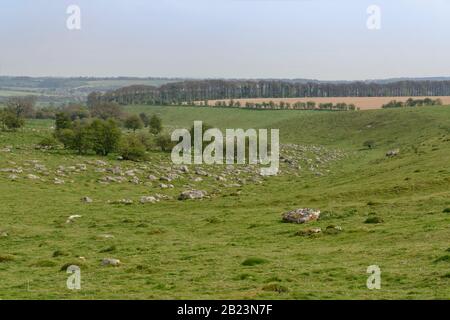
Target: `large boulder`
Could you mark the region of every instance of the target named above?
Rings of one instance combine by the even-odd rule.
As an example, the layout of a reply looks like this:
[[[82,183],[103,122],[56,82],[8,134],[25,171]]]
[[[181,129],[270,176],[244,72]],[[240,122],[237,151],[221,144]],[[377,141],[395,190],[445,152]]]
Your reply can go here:
[[[320,210],[313,209],[309,208],[301,208],[294,210],[284,213],[282,216],[283,221],[287,222],[296,223],[300,224],[305,223],[319,219],[320,215]]]
[[[207,192],[206,191],[198,190],[189,190],[181,193],[178,199],[180,200],[197,199],[203,199],[207,194]]]

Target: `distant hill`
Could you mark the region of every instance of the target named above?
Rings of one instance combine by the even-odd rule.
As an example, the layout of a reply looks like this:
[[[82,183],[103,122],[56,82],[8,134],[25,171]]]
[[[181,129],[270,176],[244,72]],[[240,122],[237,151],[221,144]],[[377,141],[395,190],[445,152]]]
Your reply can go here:
[[[138,77],[39,77],[12,76],[0,76],[0,103],[11,96],[26,95],[37,95],[39,103],[50,103],[85,102],[89,93],[96,92],[98,97],[103,100],[114,101],[124,104],[134,103],[139,104],[177,104],[183,102],[208,100],[250,98],[324,97],[341,96],[357,97],[400,96],[445,96],[450,95],[450,77],[406,78],[378,79],[358,81],[325,81],[299,78],[295,79],[190,79],[186,78]]]

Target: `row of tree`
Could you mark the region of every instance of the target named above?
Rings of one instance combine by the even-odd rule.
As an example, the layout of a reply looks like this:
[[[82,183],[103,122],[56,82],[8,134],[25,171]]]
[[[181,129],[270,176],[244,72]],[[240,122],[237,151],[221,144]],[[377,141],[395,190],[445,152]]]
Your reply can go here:
[[[317,105],[314,101],[303,102],[299,102],[291,103],[282,101],[278,102],[271,101],[258,103],[256,102],[246,102],[243,106],[239,100],[235,102],[232,98],[229,102],[225,101],[217,101],[215,104],[216,107],[232,107],[236,108],[257,109],[282,110],[321,110],[344,111],[351,111],[358,110],[354,104],[339,103],[335,104],[331,103],[321,103]],[[199,104],[202,105],[208,106],[208,101],[205,101]]]
[[[428,98],[422,99],[415,99],[409,98],[408,100],[404,102],[395,100],[393,100],[388,103],[383,105],[382,108],[395,108],[410,107],[431,106],[441,105],[443,104],[441,100],[442,99],[432,99]]]
[[[170,105],[193,104],[198,101],[213,100],[224,100],[254,98],[287,98],[310,97],[373,97],[396,96],[445,96],[450,95],[450,81],[399,81],[382,83],[376,82],[331,82],[309,81],[273,80],[189,80],[162,85],[160,87],[140,85],[130,86],[104,93],[94,92],[88,96],[88,104],[95,104],[99,102],[115,102],[123,105],[128,104]]]

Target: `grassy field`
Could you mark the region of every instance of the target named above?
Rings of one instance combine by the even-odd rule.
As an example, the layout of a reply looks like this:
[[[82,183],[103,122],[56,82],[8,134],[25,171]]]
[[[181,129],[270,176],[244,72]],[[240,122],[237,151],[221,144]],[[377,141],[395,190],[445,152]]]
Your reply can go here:
[[[51,121],[31,121],[19,132],[0,132],[0,169],[21,169],[13,182],[7,170],[0,173],[0,299],[166,299],[171,298],[204,299],[450,299],[450,107],[432,107],[352,112],[266,111],[180,107],[129,106],[128,111],[160,114],[168,131],[176,127],[190,127],[195,119],[222,128],[279,128],[281,141],[285,145],[281,154],[296,160],[296,166],[282,162],[279,176],[266,178],[259,177],[255,168],[248,166],[205,166],[200,169],[211,173],[195,183],[195,166],[172,182],[174,189],[160,189],[159,182],[146,179],[150,173],[160,178],[176,169],[170,162],[170,155],[158,152],[152,153],[150,161],[139,163],[117,161],[113,155],[105,159],[94,156],[80,156],[64,151],[36,151],[33,145],[50,132]],[[322,210],[321,220],[303,225],[282,223],[280,214],[303,206]],[[117,166],[125,170],[135,170],[140,182],[125,182],[100,183],[110,169]],[[80,265],[82,290],[72,292],[66,288],[66,267],[71,264]],[[381,290],[367,290],[367,268],[377,264],[382,270]],[[180,192],[192,186],[209,192],[210,199],[177,201]],[[154,204],[139,204],[140,197],[158,193],[173,197]],[[118,258],[123,263],[117,267],[100,265],[103,258]],[[306,236],[301,232],[319,226],[323,233]],[[107,203],[121,199],[132,199],[135,203],[128,205]],[[375,140],[376,147],[370,150],[362,146],[365,140]],[[399,148],[400,152],[397,157],[386,157],[386,151]],[[327,226],[340,226],[343,231],[326,232]],[[65,223],[70,215],[82,215],[72,223]],[[93,203],[83,203],[80,199],[86,196],[93,198]],[[380,223],[366,223],[368,218],[378,218]],[[227,182],[216,180],[217,175],[226,177]],[[64,184],[55,184],[55,178],[64,180]],[[39,179],[29,179],[30,173]]]

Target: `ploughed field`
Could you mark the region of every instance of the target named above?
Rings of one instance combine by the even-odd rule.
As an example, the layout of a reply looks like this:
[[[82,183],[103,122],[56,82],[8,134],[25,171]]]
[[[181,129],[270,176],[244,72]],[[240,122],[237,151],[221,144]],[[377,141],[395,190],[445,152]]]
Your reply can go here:
[[[257,166],[241,165],[226,166],[188,165],[184,167],[172,164],[168,153],[152,152],[148,162],[118,161],[115,155],[103,158],[94,155],[80,156],[64,150],[37,150],[34,145],[51,132],[52,121],[32,120],[19,132],[0,132],[0,298],[89,299],[99,298],[152,299],[160,298],[261,299],[392,299],[450,299],[450,107],[427,107],[357,112],[267,111],[181,107],[129,106],[128,111],[160,114],[167,130],[190,126],[195,119],[220,128],[276,128],[280,130],[281,150],[280,175],[273,177],[261,177]],[[300,208],[321,210],[320,219],[302,224],[284,223],[281,214]],[[367,267],[376,264],[381,268],[381,290],[370,290],[366,288]],[[66,286],[68,265],[81,267],[81,290],[71,292]],[[178,200],[181,193],[193,189],[202,191],[201,199]],[[376,146],[371,149],[365,147],[364,142],[371,140]],[[399,150],[395,156],[385,156],[389,150]]]
[[[234,99],[235,102],[240,102],[241,106],[245,106],[246,102],[255,103],[267,103],[272,101],[278,104],[281,102],[289,103],[292,105],[298,102],[306,103],[311,101],[316,103],[316,105],[329,103],[336,104],[340,103],[353,104],[362,110],[381,109],[382,106],[394,100],[401,102],[406,102],[410,97],[311,97],[307,98],[263,98],[241,99]],[[414,99],[423,99],[427,98],[434,99],[440,99],[446,105],[450,104],[450,96],[434,96],[430,97],[411,97]],[[215,106],[217,102],[221,102],[225,101],[228,105],[229,100],[212,100],[208,101],[208,106]]]

